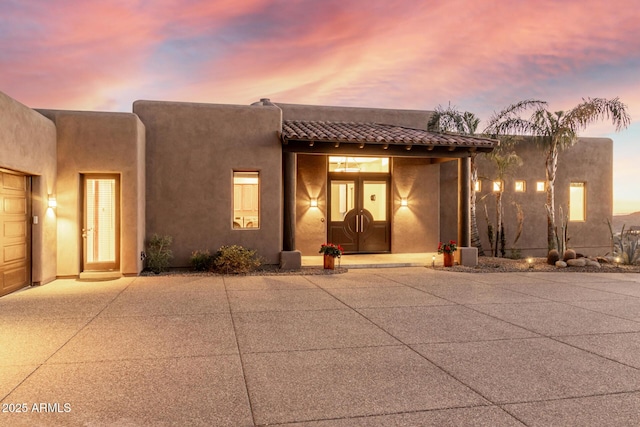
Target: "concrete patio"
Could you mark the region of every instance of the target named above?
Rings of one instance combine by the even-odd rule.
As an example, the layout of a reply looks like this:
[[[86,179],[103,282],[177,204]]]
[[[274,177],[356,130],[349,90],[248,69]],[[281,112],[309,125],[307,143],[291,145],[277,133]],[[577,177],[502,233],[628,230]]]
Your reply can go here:
[[[341,275],[221,277],[187,276],[138,277],[99,282],[60,280],[45,286],[28,289],[0,298],[0,425],[14,426],[53,425],[125,426],[152,425],[252,426],[257,425],[336,426],[453,426],[584,425],[611,426],[638,425],[640,417],[640,274],[540,273],[469,274],[413,267],[352,270]],[[14,413],[24,404],[27,413]]]

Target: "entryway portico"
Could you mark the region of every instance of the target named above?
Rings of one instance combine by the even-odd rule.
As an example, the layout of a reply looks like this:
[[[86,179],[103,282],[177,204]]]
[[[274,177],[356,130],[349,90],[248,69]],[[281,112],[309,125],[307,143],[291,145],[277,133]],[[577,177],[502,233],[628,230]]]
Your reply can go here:
[[[307,229],[314,228],[318,246],[324,241],[344,240],[348,245],[345,249],[348,253],[411,252],[428,252],[434,248],[439,237],[440,194],[439,163],[457,160],[459,169],[458,240],[461,246],[470,246],[469,198],[470,153],[492,151],[497,141],[484,138],[436,133],[410,127],[373,123],[291,120],[283,120],[281,140],[283,149],[284,223],[283,248],[286,252],[302,248],[303,255],[311,255],[311,248],[308,243],[296,245],[296,238],[306,239],[302,234]],[[358,167],[330,168],[332,158],[388,159],[389,171],[370,173],[360,171]],[[379,232],[372,246],[362,242],[363,234],[372,232],[370,226],[377,222],[365,204],[379,200],[384,199],[386,209],[378,209],[381,229],[388,220],[387,230]],[[300,190],[297,179],[309,175],[315,180],[316,194],[311,194],[307,188]],[[321,211],[316,215],[311,215],[313,207]],[[340,209],[335,210],[335,203],[343,203]],[[302,187],[309,187],[308,182],[302,182]],[[354,197],[343,195],[351,191]],[[428,235],[422,243],[416,241]],[[335,198],[336,191],[342,195]]]

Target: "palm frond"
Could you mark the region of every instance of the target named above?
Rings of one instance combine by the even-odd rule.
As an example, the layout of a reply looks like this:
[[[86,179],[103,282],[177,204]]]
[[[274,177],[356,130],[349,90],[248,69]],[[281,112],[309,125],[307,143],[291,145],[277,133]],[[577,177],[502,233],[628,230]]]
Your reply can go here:
[[[428,123],[428,130],[436,132],[452,132],[469,135],[474,135],[480,120],[473,113],[466,111],[463,112],[450,105],[445,108],[439,105],[437,106]]]
[[[501,135],[512,132],[519,133],[528,133],[529,131],[520,116],[524,111],[532,109],[539,110],[544,110],[547,104],[546,102],[538,100],[529,99],[518,102],[507,107],[499,112],[493,114],[490,118],[484,132],[483,133],[490,135]],[[513,125],[513,128],[508,127]]]
[[[624,129],[631,123],[631,119],[627,111],[627,106],[616,97],[610,100],[603,98],[585,98],[581,103],[571,110],[564,116],[563,121],[566,125],[571,127],[576,131],[583,130],[589,125],[596,121],[605,120],[611,120],[617,131]]]

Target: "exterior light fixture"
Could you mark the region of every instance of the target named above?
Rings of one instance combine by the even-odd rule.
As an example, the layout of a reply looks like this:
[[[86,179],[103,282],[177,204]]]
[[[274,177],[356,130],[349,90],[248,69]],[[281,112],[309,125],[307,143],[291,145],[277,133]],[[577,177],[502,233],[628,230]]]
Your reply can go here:
[[[408,205],[408,201],[406,197],[403,197],[401,200],[401,207],[407,207]]]
[[[532,269],[534,265],[533,264],[533,258],[531,257],[530,256],[527,260],[528,264],[528,268],[531,269]]]
[[[310,201],[310,207],[318,207],[318,199],[316,198],[311,198]]]
[[[435,268],[435,262],[436,256],[434,255],[432,255],[432,268]]]
[[[616,267],[620,267],[619,266],[621,262],[621,258],[620,257],[616,257],[615,259]]]
[[[48,208],[56,208],[57,206],[57,201],[55,196],[51,194],[49,194],[48,197]]]

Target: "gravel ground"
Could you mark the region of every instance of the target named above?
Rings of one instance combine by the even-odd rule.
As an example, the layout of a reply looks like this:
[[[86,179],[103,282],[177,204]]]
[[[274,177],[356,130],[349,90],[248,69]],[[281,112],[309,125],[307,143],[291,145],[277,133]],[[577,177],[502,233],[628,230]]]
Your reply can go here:
[[[448,270],[460,272],[481,273],[510,272],[530,271],[537,272],[559,272],[563,273],[580,272],[609,273],[640,273],[640,266],[617,265],[606,263],[601,263],[601,267],[574,267],[558,268],[546,263],[546,258],[532,258],[532,262],[530,265],[527,259],[514,260],[507,258],[479,257],[479,262],[477,267],[466,267],[458,265],[447,268],[439,266],[435,268],[441,270]]]

